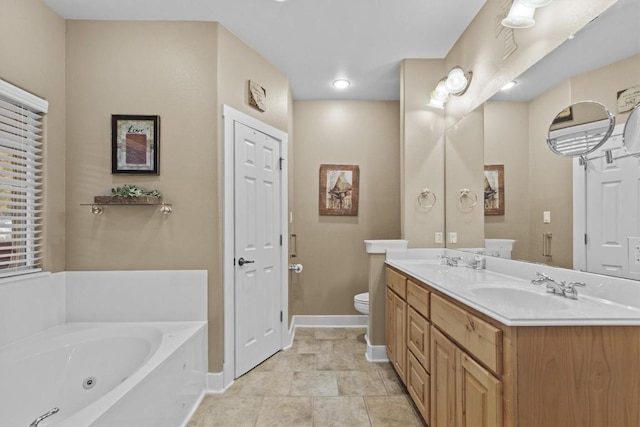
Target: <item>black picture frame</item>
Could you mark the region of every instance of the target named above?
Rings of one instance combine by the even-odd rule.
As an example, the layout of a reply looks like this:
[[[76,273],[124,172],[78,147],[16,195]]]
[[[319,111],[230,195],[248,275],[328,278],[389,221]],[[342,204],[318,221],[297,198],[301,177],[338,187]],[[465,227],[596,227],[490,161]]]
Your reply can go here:
[[[160,130],[160,117],[156,115],[124,115],[119,114],[111,116],[112,136],[112,174],[140,174],[159,175],[159,152]]]

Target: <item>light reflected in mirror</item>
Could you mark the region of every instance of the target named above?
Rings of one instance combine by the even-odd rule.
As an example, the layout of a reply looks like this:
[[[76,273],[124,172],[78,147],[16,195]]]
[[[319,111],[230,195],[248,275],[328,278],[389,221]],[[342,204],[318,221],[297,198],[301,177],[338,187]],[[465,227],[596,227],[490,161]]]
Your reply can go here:
[[[640,155],[640,104],[637,104],[627,119],[623,133],[623,144],[628,154],[635,155]]]
[[[581,101],[573,104],[561,110],[555,117],[549,127],[547,142],[550,149],[555,153],[562,156],[572,157],[583,156],[594,151],[604,144],[611,135],[615,125],[615,119],[612,113],[601,103],[592,101]]]

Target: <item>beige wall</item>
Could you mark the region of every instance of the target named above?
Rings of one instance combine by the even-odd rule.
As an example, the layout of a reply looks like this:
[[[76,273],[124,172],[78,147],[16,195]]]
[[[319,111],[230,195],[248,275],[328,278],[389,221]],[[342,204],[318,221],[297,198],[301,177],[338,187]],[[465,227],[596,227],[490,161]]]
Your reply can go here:
[[[505,199],[505,214],[498,216],[485,216],[485,238],[494,239],[516,239],[512,254],[512,259],[527,259],[529,255],[530,234],[529,229],[529,168],[528,154],[529,138],[529,113],[528,102],[486,102],[484,106],[484,164],[489,165],[504,165]]]
[[[286,77],[217,23],[193,22],[144,22],[68,21],[67,32],[67,106],[71,120],[67,122],[68,141],[67,184],[68,270],[153,269],[204,269],[208,271],[209,293],[209,369],[214,372],[221,371],[223,358],[223,291],[221,266],[222,242],[222,130],[221,105],[226,104],[286,131],[290,123],[288,82]],[[110,175],[110,114],[147,114],[161,116],[160,176]],[[154,209],[108,207],[102,216],[92,216],[78,204],[90,202],[95,194],[126,182],[161,190],[167,202],[173,203],[173,215],[166,217]],[[266,114],[252,109],[247,104],[247,81],[249,77],[263,85],[269,95]]]
[[[67,270],[206,269],[208,273],[210,298],[222,294],[218,276],[218,206],[216,198],[217,177],[216,39],[217,23],[68,21],[67,26],[67,256]],[[111,138],[110,119],[112,114],[160,115],[160,176],[111,175]],[[106,207],[103,215],[95,216],[79,204],[91,202],[95,194],[126,183],[162,190],[166,201],[173,204],[173,215],[163,216],[156,208],[138,207]],[[219,371],[221,366],[221,320],[216,306],[209,309],[210,369]]]
[[[448,248],[475,248],[484,247],[484,215],[483,194],[484,173],[483,162],[477,162],[484,157],[484,109],[481,105],[446,130],[446,155],[445,160],[446,200],[445,205],[447,220],[446,224],[447,232],[446,240]],[[457,242],[451,242],[450,233],[457,233]],[[465,196],[463,190],[468,190]]]
[[[296,139],[294,212],[295,228],[298,238],[298,259],[304,266],[304,270],[291,284],[293,314],[320,315],[357,314],[353,307],[354,294],[368,291],[368,259],[364,244],[364,239],[392,239],[400,237],[400,211],[399,106],[397,102],[337,101],[299,101],[294,103],[294,123]],[[319,168],[321,164],[358,164],[360,171],[359,215],[354,217],[318,216]]]
[[[0,78],[48,100],[49,104],[49,111],[45,119],[44,156],[44,202],[45,206],[44,221],[44,269],[51,271],[60,271],[65,269],[65,121],[66,114],[65,97],[65,22],[39,0],[1,0],[0,8]]]
[[[218,141],[216,171],[217,186],[214,190],[217,194],[217,219],[216,224],[218,237],[223,235],[223,224],[221,220],[223,205],[222,195],[224,182],[223,145],[222,106],[227,105],[285,132],[291,132],[292,113],[291,108],[292,102],[288,79],[285,75],[221,25],[217,25],[217,51],[218,55],[217,76],[217,112],[214,117],[218,117]],[[214,340],[210,331],[209,346],[209,358],[216,354],[216,364],[210,363],[210,371],[221,371],[222,351],[224,346],[222,329],[224,313],[223,304],[222,268],[218,262],[214,275],[214,286],[209,288],[209,329],[216,330]],[[266,89],[267,97],[267,107],[264,113],[248,105],[248,80],[253,80]],[[216,254],[223,254],[223,243],[220,237],[214,240]],[[289,134],[289,155],[293,154],[293,142]],[[288,161],[289,167],[292,162],[290,157]],[[290,170],[289,183],[292,181]]]
[[[542,262],[571,269],[573,264],[572,195],[572,159],[556,155],[548,147],[546,140],[549,125],[557,114],[570,104],[571,86],[569,81],[565,81],[529,103],[529,166],[530,222],[530,261]],[[552,233],[551,257],[543,257],[543,233]],[[543,224],[543,211],[551,211],[551,224]]]
[[[401,202],[402,238],[408,240],[410,247],[443,247],[445,244],[435,244],[434,232],[444,232],[445,227],[444,134],[444,111],[427,107],[430,97],[430,92],[427,88],[434,87],[445,72],[443,59],[404,59],[401,68],[401,145],[400,149],[401,163]],[[430,208],[419,207],[417,197],[425,187],[434,193],[436,200],[435,205]],[[424,203],[428,205],[434,201],[428,198]]]

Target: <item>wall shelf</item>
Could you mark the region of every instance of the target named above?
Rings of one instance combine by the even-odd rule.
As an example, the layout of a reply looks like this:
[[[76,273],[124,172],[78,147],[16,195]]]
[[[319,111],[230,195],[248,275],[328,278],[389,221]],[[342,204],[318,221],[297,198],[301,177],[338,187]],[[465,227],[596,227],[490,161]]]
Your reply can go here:
[[[142,207],[146,206],[147,207],[152,206],[159,207],[160,212],[164,215],[169,215],[173,212],[172,204],[160,202],[158,203],[84,203],[79,205],[84,206],[90,206],[90,212],[96,215],[101,215],[104,211],[104,206],[125,206],[130,207],[135,206]]]

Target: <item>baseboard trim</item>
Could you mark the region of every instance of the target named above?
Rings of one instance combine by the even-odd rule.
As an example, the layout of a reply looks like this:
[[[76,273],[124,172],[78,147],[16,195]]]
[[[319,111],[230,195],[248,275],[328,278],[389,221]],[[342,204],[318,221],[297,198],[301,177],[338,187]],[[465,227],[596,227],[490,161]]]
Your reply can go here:
[[[382,345],[376,345],[374,346],[370,344],[368,336],[366,338],[367,346],[366,359],[370,362],[389,362],[388,356],[386,352],[386,346]]]
[[[292,324],[293,328],[298,327],[366,327],[368,324],[368,315],[297,315],[293,317]]]
[[[206,376],[206,394],[219,394],[223,393],[226,389],[224,385],[224,376],[223,372],[219,372],[215,373],[209,372]]]

